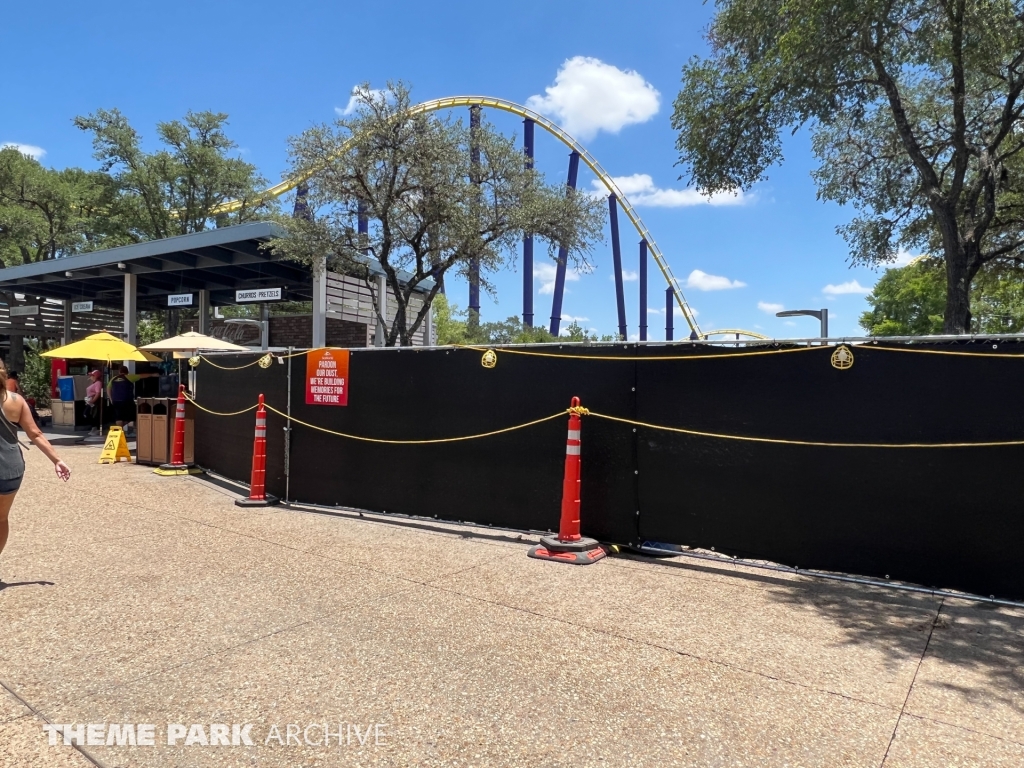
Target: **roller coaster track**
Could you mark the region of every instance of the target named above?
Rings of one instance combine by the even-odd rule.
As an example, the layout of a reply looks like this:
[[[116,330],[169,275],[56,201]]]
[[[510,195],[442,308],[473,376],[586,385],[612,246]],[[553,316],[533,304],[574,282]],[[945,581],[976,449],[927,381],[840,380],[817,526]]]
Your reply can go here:
[[[476,96],[456,96],[427,101],[409,108],[409,114],[420,114],[456,108],[476,106],[500,110],[531,120],[578,154],[585,164],[598,178],[610,193],[615,195],[619,204],[641,238],[647,241],[648,250],[673,293],[675,299],[690,329],[701,338],[705,338],[682,292],[681,286],[654,240],[650,232],[633,207],[598,161],[575,139],[556,124],[542,115],[516,103],[499,98]],[[266,197],[277,197],[290,191],[310,178],[311,174],[304,176],[292,177],[264,191]],[[229,213],[241,207],[241,201],[229,201],[217,207],[212,213]],[[748,336],[759,337],[749,332],[740,331]]]
[[[719,335],[726,336],[736,335],[737,337],[742,336],[758,340],[768,340],[770,337],[754,332],[740,329],[720,329],[704,332],[699,332],[700,338],[706,340],[710,339],[710,337]]]

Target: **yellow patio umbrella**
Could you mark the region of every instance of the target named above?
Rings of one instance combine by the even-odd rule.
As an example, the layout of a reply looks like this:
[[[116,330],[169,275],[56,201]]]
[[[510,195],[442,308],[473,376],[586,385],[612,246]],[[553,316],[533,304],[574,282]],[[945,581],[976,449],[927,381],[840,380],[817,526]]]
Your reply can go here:
[[[101,332],[87,337],[83,339],[42,353],[40,357],[93,360],[110,363],[116,361],[156,362],[161,358],[145,352],[109,333]]]
[[[117,361],[156,362],[161,358],[145,352],[107,332],[101,332],[89,336],[84,339],[41,353],[41,357],[69,359],[82,359],[110,363]],[[100,429],[103,424],[103,395],[99,399],[99,417]]]

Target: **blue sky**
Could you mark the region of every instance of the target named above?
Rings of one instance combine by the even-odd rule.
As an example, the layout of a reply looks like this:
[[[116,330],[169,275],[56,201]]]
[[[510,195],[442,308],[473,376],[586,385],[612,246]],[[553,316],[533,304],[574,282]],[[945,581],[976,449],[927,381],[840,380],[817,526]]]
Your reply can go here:
[[[353,86],[364,81],[380,88],[390,78],[410,82],[415,101],[464,94],[491,95],[535,106],[576,135],[624,189],[675,272],[702,328],[746,328],[776,337],[815,335],[815,319],[775,319],[777,309],[830,308],[832,335],[859,335],[857,317],[866,307],[864,295],[881,273],[848,266],[846,245],[834,230],[851,212],[816,200],[810,173],[814,165],[806,132],[786,140],[784,163],[742,198],[707,204],[680,181],[670,117],[684,62],[707,51],[702,36],[713,8],[696,2],[647,2],[628,5],[593,0],[586,3],[377,2],[373,4],[311,4],[211,1],[173,4],[78,3],[10,4],[5,10],[6,106],[0,113],[0,144],[11,142],[42,150],[41,161],[52,166],[94,166],[89,138],[71,125],[72,117],[101,108],[119,107],[147,137],[157,121],[181,117],[188,109],[224,111],[230,115],[230,135],[270,180],[277,181],[286,167],[285,139],[316,122],[331,120],[347,103]],[[569,280],[562,313],[601,333],[613,333],[617,324],[609,240],[594,252],[595,272]],[[483,301],[484,321],[520,314],[522,277],[517,265],[493,277],[498,297]],[[538,130],[538,165],[552,181],[565,179],[567,149]],[[664,338],[664,283],[651,263],[648,319],[651,339]],[[538,249],[538,273],[534,281],[536,322],[546,324],[551,309],[550,272]],[[625,276],[632,278],[638,267],[637,237],[620,215]],[[636,335],[640,312],[636,279],[625,282],[629,335]],[[510,133],[521,128],[517,118],[486,113],[494,124]],[[449,297],[465,307],[467,287],[452,281]],[[581,169],[580,188],[590,188],[594,177]]]

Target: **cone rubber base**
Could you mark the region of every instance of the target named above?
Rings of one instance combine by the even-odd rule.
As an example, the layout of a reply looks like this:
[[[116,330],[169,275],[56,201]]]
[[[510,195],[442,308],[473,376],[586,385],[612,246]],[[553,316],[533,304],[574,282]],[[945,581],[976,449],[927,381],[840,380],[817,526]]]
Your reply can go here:
[[[275,505],[279,502],[279,498],[267,494],[264,499],[260,500],[247,498],[236,499],[234,503],[238,506],[243,507],[263,507]]]
[[[192,475],[202,474],[203,470],[193,466],[172,464],[163,464],[153,470],[154,473],[163,476]]]
[[[562,542],[554,537],[542,537],[539,545],[530,548],[527,555],[532,558],[574,564],[585,565],[594,563],[606,557],[607,551],[594,539],[583,538],[574,542]]]

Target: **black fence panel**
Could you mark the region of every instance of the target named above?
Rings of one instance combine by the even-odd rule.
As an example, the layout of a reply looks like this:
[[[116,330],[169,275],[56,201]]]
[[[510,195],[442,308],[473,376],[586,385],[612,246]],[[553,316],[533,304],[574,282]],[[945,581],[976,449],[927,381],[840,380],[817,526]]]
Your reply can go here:
[[[252,405],[261,391],[270,405],[287,410],[288,367],[292,368],[292,417],[328,430],[392,440],[448,438],[498,430],[565,410],[574,395],[594,412],[706,433],[764,438],[778,442],[753,442],[669,432],[591,417],[583,419],[583,530],[602,541],[630,544],[653,541],[684,544],[806,568],[834,570],[1024,599],[1024,573],[1019,556],[1024,530],[1016,473],[1024,460],[1024,446],[890,449],[798,445],[799,440],[832,443],[946,443],[1020,440],[1024,435],[1024,412],[1017,404],[1024,359],[971,356],[1016,351],[1017,344],[984,343],[919,345],[919,352],[855,345],[853,367],[840,371],[830,363],[833,347],[775,348],[772,354],[750,355],[766,347],[731,348],[690,345],[540,346],[532,349],[564,359],[499,352],[497,367],[484,368],[479,351],[446,349],[352,350],[348,406],[305,405],[305,357],[230,372],[204,362],[199,366],[198,401],[206,408],[227,413]],[[417,446],[355,441],[294,424],[290,465],[291,500],[537,530],[558,530],[567,417],[561,415],[540,425],[480,439]],[[219,417],[198,413],[196,462],[230,477],[247,480],[250,473],[254,415]],[[282,497],[285,491],[283,418],[268,414],[267,491]],[[252,354],[215,358],[222,367],[252,362]],[[927,350],[968,352],[963,355],[929,355]]]
[[[197,370],[197,402],[204,408],[222,413],[234,412],[255,404],[260,393],[264,394],[266,401],[282,411],[286,411],[287,395],[287,366],[276,363],[265,369],[253,364],[239,370],[224,370],[215,366],[236,367],[252,363],[261,355],[240,354],[214,357],[214,364],[203,360]],[[251,475],[255,422],[255,411],[231,417],[213,416],[197,408],[195,449],[196,463],[232,479],[249,482]],[[284,437],[285,420],[273,413],[267,412],[267,431],[266,492],[283,498],[285,490]]]
[[[1016,478],[1024,456],[1024,447],[958,448],[846,448],[746,442],[641,429],[638,450],[642,538],[716,549],[725,553],[803,567],[902,579],[930,586],[1024,598],[1024,569],[1019,565],[1024,528]],[[853,367],[839,371],[830,364],[831,347],[775,355],[638,363],[638,418],[642,421],[713,433],[836,443],[939,443],[1019,440],[1024,436],[1024,414],[1015,402],[1024,374],[1024,360],[936,355],[856,346]],[[993,352],[990,344],[966,348]],[[743,349],[716,351],[724,355],[743,353]]]
[[[481,352],[449,349],[352,350],[348,406],[305,405],[305,358],[293,358],[293,417],[328,429],[383,439],[435,439],[482,433],[534,420],[566,409],[575,395],[590,407],[633,412],[634,365],[627,361],[611,363],[502,354],[493,370],[481,366]],[[426,445],[397,445],[354,441],[295,426],[291,450],[291,489],[295,500],[539,530],[558,529],[568,416],[488,438]],[[637,538],[634,435],[590,419],[583,427],[582,523],[585,534],[606,540],[627,541]],[[634,355],[635,349],[614,348],[597,353],[610,356]],[[569,356],[581,353],[568,347],[560,351]]]

